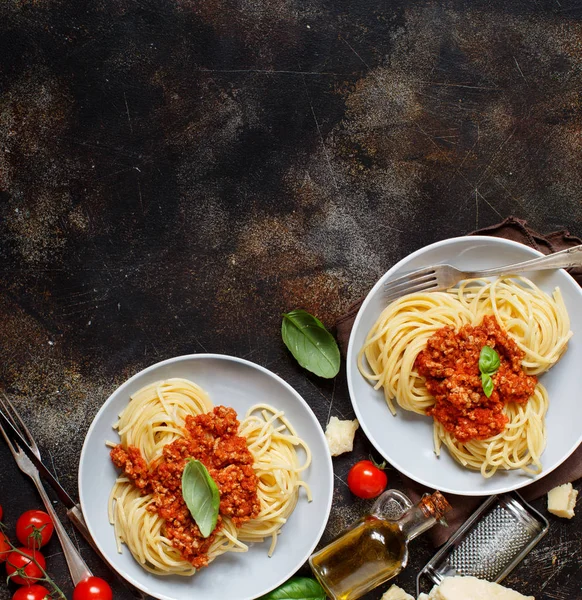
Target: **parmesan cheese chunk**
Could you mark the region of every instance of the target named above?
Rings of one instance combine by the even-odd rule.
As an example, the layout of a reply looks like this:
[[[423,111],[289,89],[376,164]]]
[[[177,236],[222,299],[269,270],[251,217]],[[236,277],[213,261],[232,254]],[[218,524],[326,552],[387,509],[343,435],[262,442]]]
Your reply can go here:
[[[572,483],[567,483],[552,489],[548,492],[548,511],[553,514],[559,517],[570,519],[574,516],[574,509],[576,502],[578,491],[573,488]]]
[[[393,584],[383,595],[380,600],[414,600],[414,598],[403,590],[403,589]]]
[[[335,416],[330,419],[325,432],[325,436],[330,450],[331,456],[337,456],[345,452],[352,451],[355,432],[359,425],[358,420],[340,420]]]
[[[525,596],[515,591],[497,584],[486,581],[470,576],[465,577],[459,576],[453,577],[445,577],[439,586],[434,587],[428,597],[431,600],[535,600],[534,596]]]

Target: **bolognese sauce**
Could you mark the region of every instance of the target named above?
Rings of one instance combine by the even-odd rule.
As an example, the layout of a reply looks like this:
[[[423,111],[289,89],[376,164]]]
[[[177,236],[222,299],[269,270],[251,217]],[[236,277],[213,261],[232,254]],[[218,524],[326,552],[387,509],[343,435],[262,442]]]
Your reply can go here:
[[[230,407],[218,406],[211,412],[186,418],[183,437],[164,446],[162,458],[148,466],[137,447],[130,446],[126,449],[119,444],[111,450],[112,462],[145,494],[153,494],[153,501],[147,509],[165,519],[165,534],[182,556],[196,568],[207,566],[208,562],[207,552],[222,526],[222,517],[229,517],[237,528],[258,515],[260,508],[257,492],[258,479],[252,467],[254,459],[248,448],[246,439],[238,434],[239,422],[235,411]],[[209,537],[203,538],[182,497],[181,486],[182,473],[187,462],[191,457],[202,462],[219,489],[220,503],[217,525]]]
[[[479,326],[465,325],[456,332],[452,327],[446,326],[438,330],[429,338],[426,348],[420,352],[415,361],[415,366],[419,374],[425,378],[428,391],[435,399],[435,403],[427,412],[460,442],[466,442],[473,439],[487,439],[503,431],[508,421],[502,409],[508,402],[526,403],[533,394],[538,378],[526,374],[521,365],[525,354],[499,325],[494,316],[486,316]],[[499,356],[501,366],[492,377],[495,387],[488,398],[483,391],[479,365],[480,352],[485,345],[493,348]]]

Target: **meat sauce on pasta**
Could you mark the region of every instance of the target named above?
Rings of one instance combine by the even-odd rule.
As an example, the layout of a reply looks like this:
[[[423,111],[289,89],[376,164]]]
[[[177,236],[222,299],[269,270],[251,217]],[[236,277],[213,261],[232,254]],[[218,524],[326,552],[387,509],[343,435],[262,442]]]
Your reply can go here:
[[[239,423],[234,409],[218,405],[209,413],[186,417],[184,435],[163,447],[163,458],[148,466],[138,449],[132,446],[125,450],[121,444],[111,449],[111,458],[115,465],[122,470],[144,494],[151,493],[154,499],[147,509],[165,519],[165,534],[185,560],[197,568],[208,566],[208,551],[222,525],[222,516],[228,516],[237,527],[257,516],[260,509],[257,493],[258,479],[252,467],[253,457],[248,449],[246,439],[238,435]],[[182,473],[190,457],[202,462],[219,489],[220,497],[219,516],[215,530],[206,538],[201,534],[186,505],[181,492]]]
[[[426,413],[433,417],[460,442],[466,442],[472,439],[487,439],[503,431],[509,422],[502,409],[509,402],[526,403],[533,394],[538,377],[526,375],[521,366],[525,354],[498,324],[493,316],[485,316],[481,324],[477,326],[465,325],[456,332],[451,326],[445,326],[430,337],[425,348],[416,358],[415,365],[419,374],[423,376],[428,390],[435,399],[435,403]],[[479,367],[480,350],[485,346],[495,349],[500,359],[500,366],[492,378],[495,386],[489,398],[484,394]]]
[[[247,553],[250,544],[271,540],[265,552],[272,556],[283,527],[292,513],[303,489],[307,501],[312,501],[309,486],[301,477],[311,464],[311,451],[282,411],[263,402],[250,406],[240,420],[232,407],[214,406],[206,391],[194,382],[179,377],[152,383],[133,393],[114,426],[119,436],[118,443],[108,442],[114,464],[122,470],[111,491],[108,509],[109,519],[114,528],[118,551],[125,545],[144,569],[157,575],[191,576],[224,553]],[[218,488],[220,501],[217,524],[207,539],[203,538],[182,497],[182,475],[188,459],[200,460]]]

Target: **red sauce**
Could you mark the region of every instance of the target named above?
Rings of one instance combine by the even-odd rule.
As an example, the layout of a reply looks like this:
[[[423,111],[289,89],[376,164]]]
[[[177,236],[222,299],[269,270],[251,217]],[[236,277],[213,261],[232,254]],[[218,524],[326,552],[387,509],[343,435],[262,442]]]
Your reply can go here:
[[[184,558],[197,568],[208,565],[207,552],[222,526],[222,516],[229,516],[237,528],[258,515],[260,508],[257,493],[258,479],[252,467],[253,460],[245,438],[237,435],[239,424],[236,413],[232,408],[217,406],[210,413],[187,417],[183,437],[165,446],[161,460],[148,466],[137,448],[131,446],[126,449],[119,445],[112,449],[111,458],[115,465],[122,470],[144,494],[153,493],[153,501],[147,509],[165,519],[165,534]],[[220,505],[217,526],[208,539],[202,536],[183,499],[181,491],[182,473],[188,458],[199,459],[205,466],[220,491]]]
[[[504,431],[508,419],[502,412],[504,405],[510,402],[526,403],[533,393],[538,378],[525,374],[520,364],[525,354],[498,324],[494,316],[485,316],[480,326],[465,325],[456,332],[449,326],[441,328],[428,341],[427,346],[417,357],[415,364],[418,373],[426,379],[427,389],[437,402],[426,412],[437,420],[460,442],[466,442],[472,439],[486,439]],[[493,376],[494,390],[489,398],[484,395],[478,363],[481,350],[485,345],[493,348],[500,356],[500,367]]]

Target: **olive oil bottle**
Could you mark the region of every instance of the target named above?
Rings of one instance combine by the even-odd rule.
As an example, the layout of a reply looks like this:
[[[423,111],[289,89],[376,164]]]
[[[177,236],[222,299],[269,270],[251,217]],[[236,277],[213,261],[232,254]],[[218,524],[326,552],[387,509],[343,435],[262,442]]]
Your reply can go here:
[[[383,493],[375,503],[371,513],[353,524],[350,528],[321,550],[311,556],[309,560],[312,571],[324,588],[328,596],[334,600],[354,600],[394,577],[406,566],[408,559],[408,542],[434,525],[451,508],[439,491],[423,497],[418,504],[413,506],[409,499],[398,491],[390,490]],[[405,510],[398,519],[393,518],[395,503]]]

